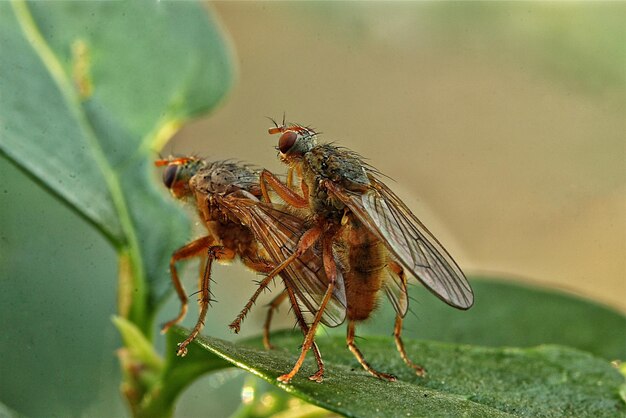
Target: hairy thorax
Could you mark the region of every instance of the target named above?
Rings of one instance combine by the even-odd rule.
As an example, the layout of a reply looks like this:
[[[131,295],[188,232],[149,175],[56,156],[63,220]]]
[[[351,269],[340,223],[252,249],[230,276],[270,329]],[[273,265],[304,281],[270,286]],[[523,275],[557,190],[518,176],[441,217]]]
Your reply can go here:
[[[324,144],[314,148],[305,156],[302,173],[303,179],[309,189],[309,202],[313,213],[317,216],[340,221],[344,213],[345,206],[342,201],[329,195],[323,184],[326,180],[332,182],[339,186],[351,191],[364,192],[370,185],[369,180],[361,162],[354,154],[329,144]]]

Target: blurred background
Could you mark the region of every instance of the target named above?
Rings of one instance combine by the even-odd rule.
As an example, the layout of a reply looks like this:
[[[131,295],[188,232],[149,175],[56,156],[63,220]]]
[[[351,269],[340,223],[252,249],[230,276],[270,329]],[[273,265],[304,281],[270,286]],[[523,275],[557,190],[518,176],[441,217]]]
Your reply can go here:
[[[378,169],[395,180],[388,183],[436,235],[465,270],[566,290],[626,311],[626,28],[626,3],[588,3],[268,2],[227,2],[211,4],[221,18],[238,56],[238,81],[230,96],[215,113],[184,127],[166,147],[163,154],[196,154],[211,159],[236,158],[282,173],[285,169],[276,158],[276,137],[267,135],[268,116],[317,127],[325,141],[335,141],[363,155]],[[17,381],[0,380],[0,399],[12,399],[11,407],[29,416],[124,416],[127,412],[117,392],[119,373],[114,351],[121,344],[109,317],[116,313],[116,254],[97,232],[2,158],[0,172],[3,183],[0,195],[0,376],[23,376]],[[197,381],[178,402],[177,416],[227,416],[238,406],[243,373],[232,370]],[[217,267],[216,299],[205,333],[233,340],[227,326],[253,291],[256,277],[239,265]],[[258,334],[265,310],[260,309],[244,323],[243,336]],[[178,305],[172,298],[159,315],[158,324],[174,316]],[[195,265],[187,268],[187,288],[195,286]],[[284,308],[275,327],[292,327]],[[193,309],[186,324],[193,324]]]

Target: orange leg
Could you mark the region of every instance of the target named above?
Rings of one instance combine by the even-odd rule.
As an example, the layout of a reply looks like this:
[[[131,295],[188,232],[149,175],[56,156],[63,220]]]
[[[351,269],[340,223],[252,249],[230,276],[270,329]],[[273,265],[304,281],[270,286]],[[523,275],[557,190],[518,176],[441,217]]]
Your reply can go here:
[[[264,347],[268,350],[275,348],[270,344],[270,325],[273,313],[284,300],[289,296],[292,308],[298,324],[305,336],[309,329],[298,304],[294,293],[290,288],[286,287],[281,293],[270,302],[269,308],[264,326],[263,341]],[[321,355],[317,344],[313,343],[312,349],[314,353],[318,367],[318,371],[308,378],[317,382],[321,382],[324,374],[324,366]]]
[[[288,170],[286,186],[293,189],[295,180],[294,177],[295,176],[300,179],[302,184],[302,174],[301,165],[296,165],[298,166],[290,166]],[[302,187],[303,191],[303,195],[308,198],[308,187]]]
[[[291,166],[288,170],[286,185],[287,187],[291,189],[293,188],[293,184],[294,170]]]
[[[335,285],[336,275],[336,266],[332,251],[333,234],[323,237],[322,246],[324,267],[329,283],[319,308],[309,329],[305,336],[300,355],[293,368],[289,373],[280,376],[276,379],[284,383],[289,383],[293,377],[297,374],[303,363],[307,353],[314,343],[315,332],[320,322],[327,304],[332,296]],[[322,376],[316,376],[317,374],[310,377],[316,380],[321,381]]]
[[[267,170],[262,170],[260,177],[260,184],[264,202],[271,202],[268,191],[268,185],[272,188],[280,198],[284,200],[288,204],[296,208],[304,208],[309,205],[308,196],[308,190],[303,188],[304,196],[300,196],[288,186],[284,184],[272,173]],[[303,186],[304,182],[302,182]]]
[[[288,286],[276,297],[270,302],[263,331],[263,342],[264,346],[267,350],[274,349],[270,342],[270,326],[273,314],[273,313],[284,300],[288,296],[289,296],[293,312],[297,320],[297,322],[305,336],[309,329],[297,301],[294,293]],[[314,343],[312,347],[318,366],[318,371],[313,375],[309,379],[319,382],[323,381],[324,367],[321,355],[318,346]],[[250,267],[259,272],[264,271],[260,268]]]
[[[296,318],[305,337],[309,331],[309,327],[306,323],[296,299],[295,295],[292,289],[286,286],[286,291],[289,296],[293,311]],[[324,370],[324,366],[320,351],[316,343],[313,341],[312,349],[318,365],[318,371],[308,378],[319,383],[323,380]]]
[[[275,267],[271,262],[263,260],[254,260],[246,256],[240,256],[241,261],[243,262],[245,266],[256,272],[264,274],[268,274],[272,272]]]
[[[273,271],[269,273],[259,285],[257,289],[238,316],[229,326],[235,333],[238,333],[240,329],[241,323],[256,301],[256,300],[274,278],[284,269],[316,242],[321,233],[321,229],[318,227],[313,227],[305,232],[300,238],[296,251],[290,256],[278,265]]]
[[[263,341],[264,347],[268,350],[273,348],[270,342],[270,326],[273,313],[284,300],[289,295],[293,311],[298,324],[305,335],[308,330],[308,326],[302,314],[292,289],[286,288],[276,297],[270,302],[263,331]],[[248,257],[241,257],[244,264],[253,270],[261,273],[270,274],[274,269],[272,264],[263,260],[257,261],[253,260]],[[312,348],[318,365],[318,372],[311,377],[312,380],[321,381],[324,371],[324,367],[320,351],[315,343]]]
[[[277,310],[279,305],[287,298],[288,294],[286,290],[283,290],[280,294],[273,299],[268,306],[268,310],[267,312],[263,330],[263,343],[266,350],[270,350],[274,348],[270,342],[270,325],[274,311]],[[274,270],[274,266],[269,262],[262,260],[254,260],[247,257],[241,257],[242,260],[246,266],[255,271],[265,274],[269,274]]]
[[[263,344],[266,350],[270,350],[274,348],[270,342],[270,326],[273,314],[273,313],[278,307],[288,296],[288,292],[284,289],[281,293],[270,302],[265,321],[263,329]]]
[[[409,359],[406,353],[403,342],[401,338],[402,326],[403,319],[400,315],[396,315],[396,318],[394,330],[394,336],[397,348],[403,361],[410,367],[414,369],[416,374],[421,377],[426,377],[426,370],[421,366],[416,364]]]
[[[394,337],[397,349],[399,352],[402,359],[407,365],[415,370],[416,375],[422,377],[426,376],[426,370],[421,366],[415,363],[408,358],[401,336],[403,319],[401,315],[397,314],[396,317],[394,329]],[[404,270],[397,262],[391,262],[389,266],[403,281],[405,288],[407,283]],[[402,297],[406,299],[406,293],[403,293]]]
[[[199,256],[208,248],[210,247],[215,240],[212,236],[206,236],[191,242],[175,251],[170,260],[170,268],[171,278],[175,289],[181,303],[180,311],[177,317],[163,325],[161,333],[166,333],[170,327],[180,322],[186,315],[188,308],[188,299],[177,272],[176,263],[179,261]]]
[[[318,371],[309,377],[311,381],[322,382],[324,373],[324,367],[320,352],[314,340],[315,331],[326,305],[332,294],[336,274],[334,260],[332,256],[332,240],[329,239],[329,252],[330,260],[329,267],[325,267],[330,283],[317,315],[310,327],[306,324],[292,289],[286,286],[294,312],[305,337],[300,357],[291,372],[277,379],[287,384],[300,368],[308,350],[312,348],[318,365]],[[301,185],[303,196],[298,195],[292,188],[293,178],[293,169],[289,168],[286,186],[276,176],[267,170],[263,170],[260,177],[260,184],[264,202],[272,203],[268,191],[268,185],[272,187],[278,196],[293,207],[304,208],[308,206],[309,191],[305,182],[301,179]],[[320,227],[314,227],[303,234],[299,241],[298,248],[294,254],[282,262],[276,269],[280,271],[303,253],[316,242],[321,233]],[[266,286],[265,282],[269,283],[266,278],[248,304],[256,299],[262,286]],[[231,325],[235,325],[238,330],[241,315]],[[270,311],[267,318],[266,325],[269,333]],[[241,313],[245,315],[246,307]],[[298,176],[302,177],[299,171]]]
[[[214,246],[209,248],[207,262],[205,268],[200,291],[201,292],[200,303],[201,310],[196,324],[190,334],[183,342],[178,344],[177,355],[181,357],[187,355],[187,347],[197,336],[203,327],[205,318],[207,313],[210,302],[210,274],[213,260],[219,259],[219,253],[223,248],[219,246]]]
[[[379,372],[372,368],[369,364],[364,358],[362,354],[354,342],[355,334],[355,323],[353,320],[349,320],[348,324],[347,333],[347,344],[350,351],[352,352],[364,369],[372,375],[382,380],[395,381],[396,377],[390,374]]]

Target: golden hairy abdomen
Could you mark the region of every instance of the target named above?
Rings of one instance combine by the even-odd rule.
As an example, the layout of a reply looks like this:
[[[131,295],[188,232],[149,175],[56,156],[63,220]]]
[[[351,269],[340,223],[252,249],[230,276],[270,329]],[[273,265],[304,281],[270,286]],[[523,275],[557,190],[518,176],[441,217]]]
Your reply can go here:
[[[385,249],[381,242],[372,235],[360,222],[353,220],[346,233],[346,245],[348,267],[344,275],[348,308],[347,319],[358,320],[366,320],[377,306],[378,300],[378,294],[382,286],[383,273],[386,266]]]

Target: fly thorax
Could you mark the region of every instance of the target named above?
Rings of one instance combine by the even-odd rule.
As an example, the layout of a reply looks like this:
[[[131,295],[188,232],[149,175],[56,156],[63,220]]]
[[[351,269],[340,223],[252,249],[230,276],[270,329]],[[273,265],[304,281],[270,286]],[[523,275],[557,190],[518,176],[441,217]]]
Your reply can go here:
[[[236,189],[237,177],[229,170],[220,168],[213,170],[210,174],[211,180],[211,184],[214,193],[225,194],[232,192]]]
[[[213,166],[205,170],[200,171],[191,179],[192,186],[201,191],[208,194],[220,194],[224,195],[235,191],[238,189],[237,184],[238,178],[232,171],[225,167],[217,167]]]
[[[342,201],[333,197],[327,193],[327,190],[321,186],[320,182],[314,182],[315,186],[310,191],[310,197],[309,201],[311,209],[317,218],[321,218],[334,223],[340,224],[344,211],[345,206]]]
[[[370,182],[366,172],[360,161],[355,159],[343,159],[340,163],[335,165],[335,169],[333,173],[333,181],[345,188],[352,191],[363,191],[369,188]]]
[[[307,160],[308,164],[318,177],[329,180],[338,185],[349,190],[356,191],[362,191],[370,187],[370,182],[362,161],[354,154],[346,151],[331,144],[325,144],[317,147],[307,155]]]

